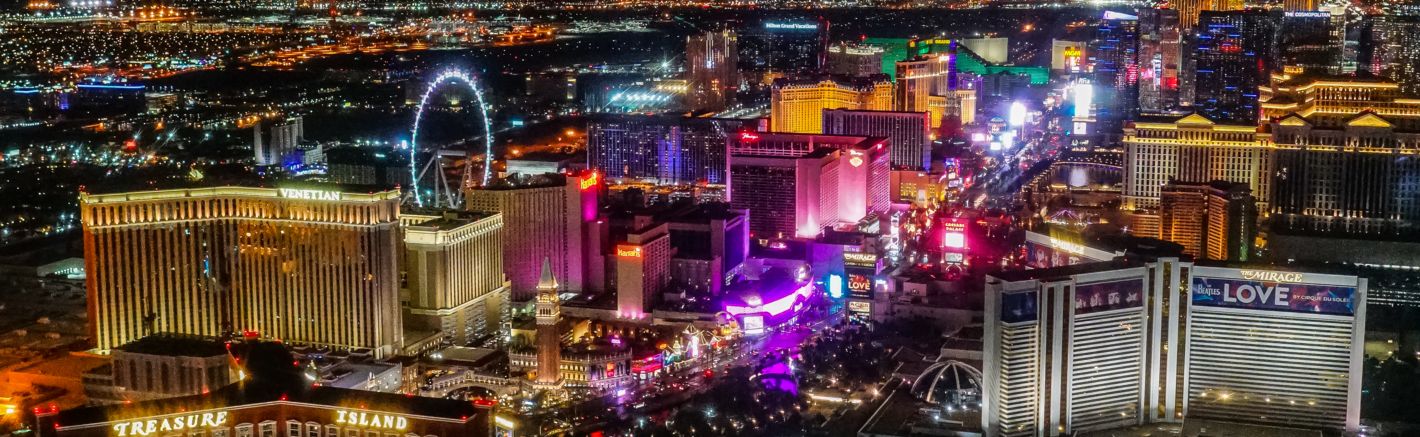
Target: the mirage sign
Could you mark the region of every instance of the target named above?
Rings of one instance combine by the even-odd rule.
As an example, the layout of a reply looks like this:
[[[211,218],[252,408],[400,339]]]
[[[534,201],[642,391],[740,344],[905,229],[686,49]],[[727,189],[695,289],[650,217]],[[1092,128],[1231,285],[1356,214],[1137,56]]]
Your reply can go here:
[[[1195,276],[1192,280],[1192,304],[1198,305],[1322,314],[1353,315],[1356,287],[1222,278]]]

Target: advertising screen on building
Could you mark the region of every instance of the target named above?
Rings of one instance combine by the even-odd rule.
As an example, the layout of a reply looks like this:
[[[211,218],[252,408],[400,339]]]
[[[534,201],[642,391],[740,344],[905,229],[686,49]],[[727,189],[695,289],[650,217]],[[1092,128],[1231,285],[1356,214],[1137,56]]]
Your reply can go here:
[[[1322,314],[1353,315],[1356,287],[1253,280],[1194,276],[1192,280],[1192,301],[1194,305]]]
[[[1095,260],[1088,258],[1061,250],[1057,250],[1051,246],[1030,241],[1026,241],[1025,244],[1027,266],[1033,268],[1046,268],[1078,264]]]
[[[1080,315],[1126,308],[1137,308],[1143,306],[1143,291],[1144,283],[1142,278],[1132,278],[1130,279],[1077,285],[1075,289],[1075,314]]]
[[[871,303],[863,301],[849,301],[847,304],[848,311],[854,313],[867,314],[871,314]]]
[[[862,298],[870,298],[872,294],[873,284],[873,280],[872,276],[859,272],[852,272],[847,274],[847,288],[851,296]]]
[[[1001,294],[1001,321],[1005,323],[1016,323],[1036,320],[1038,316],[1037,291],[1025,291],[1027,292],[1009,293]]]

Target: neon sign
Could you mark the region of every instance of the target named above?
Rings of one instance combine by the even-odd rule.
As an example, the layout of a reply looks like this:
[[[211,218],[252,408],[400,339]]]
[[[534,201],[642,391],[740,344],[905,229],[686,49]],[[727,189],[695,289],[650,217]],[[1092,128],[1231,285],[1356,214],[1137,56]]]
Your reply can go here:
[[[299,189],[281,188],[279,190],[281,197],[294,199],[311,200],[337,201],[341,199],[341,193],[336,191],[331,191],[307,189]]]
[[[584,191],[589,189],[595,186],[599,183],[599,173],[595,172],[591,172],[587,177],[581,180],[580,185],[580,189]]]
[[[853,167],[860,167],[863,163],[864,162],[862,158],[857,156],[854,156],[850,157],[849,162]]]
[[[113,429],[119,437],[125,437],[130,435],[143,436],[163,432],[180,431],[186,429],[194,429],[200,427],[215,427],[225,424],[228,415],[227,411],[196,414],[190,414],[160,419],[152,419],[141,421],[134,421],[114,424]]]
[[[746,141],[757,141],[760,137],[756,134],[752,132],[741,132],[740,135],[741,140]]]
[[[407,418],[393,415],[341,410],[337,410],[337,415],[335,423],[370,428],[394,430],[402,430],[406,428],[408,424]]]
[[[629,257],[638,258],[642,256],[642,247],[640,246],[621,245],[617,247],[617,256],[622,257]]]

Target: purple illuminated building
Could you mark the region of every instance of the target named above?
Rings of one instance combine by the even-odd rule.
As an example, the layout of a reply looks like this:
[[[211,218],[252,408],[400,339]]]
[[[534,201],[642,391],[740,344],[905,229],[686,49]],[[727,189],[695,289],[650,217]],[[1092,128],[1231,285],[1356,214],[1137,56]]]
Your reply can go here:
[[[744,333],[750,335],[760,334],[768,330],[794,320],[812,298],[814,290],[813,284],[809,279],[806,266],[791,272],[782,268],[771,268],[759,274],[758,278],[737,283],[730,286],[724,301],[724,310],[737,322]]]

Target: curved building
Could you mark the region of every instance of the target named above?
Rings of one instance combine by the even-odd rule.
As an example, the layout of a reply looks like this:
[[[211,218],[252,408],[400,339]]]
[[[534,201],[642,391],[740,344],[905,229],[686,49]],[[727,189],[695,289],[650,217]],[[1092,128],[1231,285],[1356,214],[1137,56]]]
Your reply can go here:
[[[99,350],[108,350],[157,332],[217,336],[233,332],[247,332],[288,342],[351,350],[367,350],[380,357],[395,354],[402,345],[398,261],[399,190],[341,191],[333,187],[250,188],[230,186],[104,194],[80,193],[85,252],[90,330]]]

